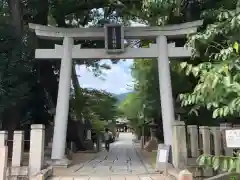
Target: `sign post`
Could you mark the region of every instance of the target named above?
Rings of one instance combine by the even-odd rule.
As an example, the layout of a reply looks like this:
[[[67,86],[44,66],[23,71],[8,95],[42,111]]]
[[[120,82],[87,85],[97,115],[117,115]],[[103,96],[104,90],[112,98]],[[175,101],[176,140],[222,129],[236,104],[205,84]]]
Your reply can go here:
[[[158,148],[156,162],[156,170],[162,172],[164,172],[165,176],[167,174],[167,170],[168,162],[169,154],[170,146],[168,145],[162,144],[158,144]]]

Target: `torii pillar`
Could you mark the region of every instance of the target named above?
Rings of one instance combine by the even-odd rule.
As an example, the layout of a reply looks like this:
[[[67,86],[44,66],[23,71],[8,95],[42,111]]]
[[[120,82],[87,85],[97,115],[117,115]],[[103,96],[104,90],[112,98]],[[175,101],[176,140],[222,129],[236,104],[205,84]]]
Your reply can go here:
[[[56,110],[54,129],[54,134],[53,138],[52,151],[51,159],[54,161],[55,159],[55,165],[61,165],[66,166],[70,163],[66,157],[65,156],[65,152],[67,128],[68,116],[69,111],[70,89],[71,84],[72,64],[72,51],[74,43],[74,41],[72,37],[64,37],[63,42],[63,54],[61,62],[60,71],[60,72],[57,101]]]

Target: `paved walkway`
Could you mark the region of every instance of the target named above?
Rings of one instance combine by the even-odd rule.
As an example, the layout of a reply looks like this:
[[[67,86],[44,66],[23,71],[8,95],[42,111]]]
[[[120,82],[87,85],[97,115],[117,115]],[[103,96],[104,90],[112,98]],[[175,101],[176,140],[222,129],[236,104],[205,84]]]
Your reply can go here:
[[[110,152],[105,151],[98,157],[85,164],[84,165],[84,166],[79,169],[78,172],[82,174],[92,174],[92,173],[101,175],[108,174],[148,174],[149,172],[146,167],[142,160],[138,155],[133,145],[132,138],[133,140],[133,135],[130,133],[121,133],[118,141],[115,142],[110,145]]]
[[[154,169],[145,164],[142,159],[137,152],[132,141],[134,137],[131,133],[121,133],[118,140],[110,145],[110,152],[103,151],[97,156],[88,161],[75,165],[63,171],[56,173],[56,175],[61,176],[81,177],[82,178],[87,179],[91,178],[91,180],[101,177],[106,177],[103,179],[108,179],[112,177],[119,179],[128,179],[135,180],[139,179],[150,180],[155,179],[160,176],[160,175],[155,172]]]

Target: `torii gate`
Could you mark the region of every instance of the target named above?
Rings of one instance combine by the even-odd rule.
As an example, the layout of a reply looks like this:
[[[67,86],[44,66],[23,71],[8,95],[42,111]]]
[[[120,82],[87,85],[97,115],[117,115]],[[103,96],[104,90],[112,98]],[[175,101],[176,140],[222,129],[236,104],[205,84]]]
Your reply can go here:
[[[191,49],[187,49],[183,47],[175,47],[175,43],[167,44],[167,38],[183,38],[188,34],[195,33],[198,27],[202,25],[203,21],[197,21],[180,24],[161,27],[121,27],[121,33],[124,39],[156,39],[156,44],[152,44],[149,48],[123,48],[121,45],[121,50],[117,53],[110,53],[104,49],[81,49],[81,45],[74,45],[74,39],[89,40],[103,40],[106,36],[106,28],[59,28],[34,24],[29,24],[30,29],[33,29],[38,37],[43,39],[58,40],[63,40],[63,45],[55,45],[55,49],[35,49],[35,58],[40,59],[61,59],[60,75],[54,128],[53,142],[51,159],[58,165],[67,165],[68,161],[65,157],[66,136],[69,107],[69,105],[72,63],[72,59],[123,59],[146,58],[158,58],[159,80],[161,105],[164,136],[164,143],[168,145],[172,145],[172,122],[175,121],[170,73],[169,58],[182,58],[191,56]]]

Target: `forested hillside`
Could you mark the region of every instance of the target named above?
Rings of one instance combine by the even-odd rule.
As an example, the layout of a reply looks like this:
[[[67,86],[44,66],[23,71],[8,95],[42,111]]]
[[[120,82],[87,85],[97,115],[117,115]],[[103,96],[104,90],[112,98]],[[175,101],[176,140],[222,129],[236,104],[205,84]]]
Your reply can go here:
[[[128,95],[134,93],[132,92],[128,92],[126,93],[116,94],[115,96],[118,100],[120,102],[124,101],[126,99]]]

